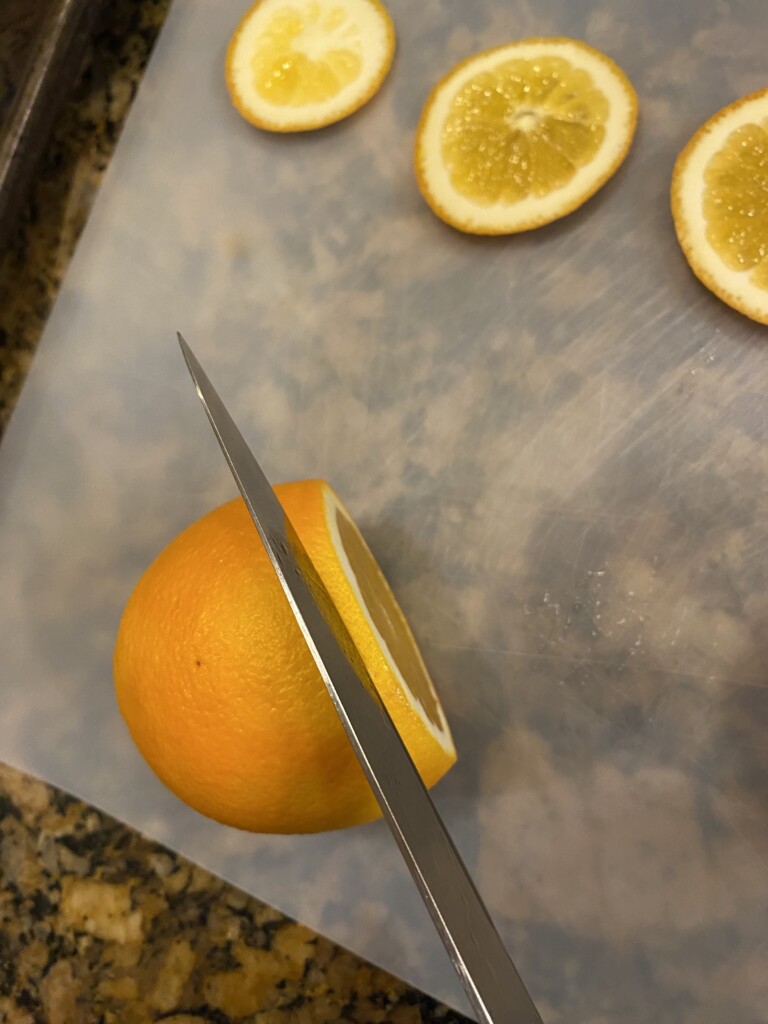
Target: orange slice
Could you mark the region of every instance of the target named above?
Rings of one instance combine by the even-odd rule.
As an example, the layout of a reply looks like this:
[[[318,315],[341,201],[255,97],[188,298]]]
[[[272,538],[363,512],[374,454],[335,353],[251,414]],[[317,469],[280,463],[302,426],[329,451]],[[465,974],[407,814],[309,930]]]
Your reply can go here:
[[[474,55],[455,67],[432,91],[422,113],[415,146],[415,170],[420,190],[435,213],[454,227],[474,234],[506,234],[528,230],[558,219],[578,208],[610,178],[625,158],[634,134],[637,116],[636,94],[625,74],[607,56],[581,42],[564,38],[521,40]]]
[[[704,285],[730,306],[762,324],[768,324],[768,88],[747,96],[719,111],[696,132],[677,159],[672,177],[671,202],[676,234],[690,267]]]
[[[377,92],[392,64],[395,42],[394,26],[386,9],[378,0],[258,0],[243,18],[230,41],[226,59],[226,81],[233,104],[243,117],[258,127],[277,132],[292,132],[316,129],[341,120],[360,108]]]

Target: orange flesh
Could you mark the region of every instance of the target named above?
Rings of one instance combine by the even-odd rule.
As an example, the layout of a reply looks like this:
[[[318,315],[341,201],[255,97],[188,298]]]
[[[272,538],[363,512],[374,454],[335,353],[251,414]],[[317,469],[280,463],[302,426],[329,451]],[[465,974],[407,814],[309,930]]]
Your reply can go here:
[[[355,574],[364,602],[379,633],[385,642],[404,678],[408,683],[408,687],[430,721],[439,729],[443,728],[438,711],[437,702],[423,665],[414,648],[403,641],[404,621],[394,622],[388,610],[392,608],[392,600],[382,580],[380,572],[370,552],[346,516],[337,511],[336,522],[341,542],[350,564],[355,567]]]
[[[340,7],[326,7],[318,3],[303,9],[285,8],[276,13],[270,20],[262,36],[251,65],[254,87],[261,97],[273,104],[283,106],[299,106],[323,102],[333,98],[348,84],[358,77],[362,69],[361,44],[356,27],[347,23],[347,13]],[[326,49],[329,33],[336,37],[337,45]]]
[[[703,211],[707,226],[707,240],[729,269],[748,273],[753,284],[768,291],[768,118],[761,122],[742,125],[731,133],[720,150],[709,160],[704,173]]]
[[[479,74],[464,85],[455,96],[443,129],[442,152],[454,188],[465,197],[482,204],[514,203],[531,196],[542,196],[569,182],[579,168],[591,160],[602,144],[609,107],[606,97],[596,88],[590,75],[559,56],[530,59],[512,59]]]

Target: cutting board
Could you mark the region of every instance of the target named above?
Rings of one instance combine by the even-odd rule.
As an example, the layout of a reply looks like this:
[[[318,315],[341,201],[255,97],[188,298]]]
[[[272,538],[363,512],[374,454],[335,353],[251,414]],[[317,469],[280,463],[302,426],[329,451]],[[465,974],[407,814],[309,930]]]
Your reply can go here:
[[[460,753],[459,764],[434,791],[436,799],[547,1021],[757,1024],[768,1005],[768,595],[768,415],[768,333],[711,297],[691,276],[676,245],[667,202],[673,158],[696,127],[720,106],[768,82],[763,0],[677,4],[632,0],[391,4],[400,39],[395,66],[380,95],[362,113],[325,132],[285,138],[258,133],[231,110],[222,81],[223,56],[244,0],[184,0],[172,9],[0,452],[3,691],[0,757],[78,794],[439,997],[464,1005],[451,971],[384,825],[313,837],[264,837],[239,833],[201,818],[167,793],[139,758],[115,708],[110,661],[120,610],[142,570],[175,532],[235,491],[177,350],[175,330],[187,335],[272,480],[325,476],[346,500],[401,600],[444,699]],[[432,82],[466,55],[512,37],[571,34],[609,52],[637,85],[642,118],[625,168],[584,209],[550,228],[507,239],[468,238],[441,225],[420,199],[410,165],[415,123]]]

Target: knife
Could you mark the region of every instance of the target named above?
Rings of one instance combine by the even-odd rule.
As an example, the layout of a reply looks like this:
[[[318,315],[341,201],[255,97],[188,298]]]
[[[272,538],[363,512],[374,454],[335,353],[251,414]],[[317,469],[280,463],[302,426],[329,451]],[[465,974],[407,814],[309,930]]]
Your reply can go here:
[[[543,1024],[540,1017],[443,822],[336,609],[268,481],[225,406],[183,337],[178,333],[179,343],[202,404],[279,580],[290,607],[377,800],[453,964],[480,1024]]]

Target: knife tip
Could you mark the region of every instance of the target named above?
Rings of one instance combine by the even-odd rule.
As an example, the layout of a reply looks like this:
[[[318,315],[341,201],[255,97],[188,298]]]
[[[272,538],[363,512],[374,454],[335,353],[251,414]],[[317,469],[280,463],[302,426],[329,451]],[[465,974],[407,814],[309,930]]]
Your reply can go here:
[[[181,333],[182,332],[176,331],[177,339],[187,366],[190,372],[195,378],[194,365],[196,361],[190,347]]]

